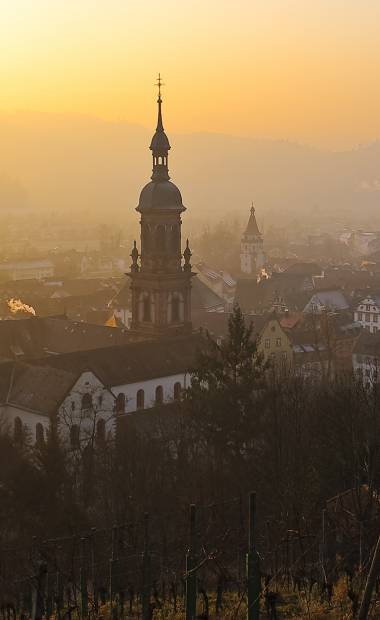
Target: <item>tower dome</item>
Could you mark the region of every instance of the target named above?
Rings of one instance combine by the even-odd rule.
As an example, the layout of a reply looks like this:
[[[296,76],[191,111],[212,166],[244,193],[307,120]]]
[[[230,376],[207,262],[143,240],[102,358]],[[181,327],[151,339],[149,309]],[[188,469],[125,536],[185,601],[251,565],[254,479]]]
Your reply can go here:
[[[139,203],[137,209],[139,212],[147,210],[154,209],[176,210],[183,211],[186,210],[182,203],[182,197],[179,189],[175,184],[168,180],[163,180],[161,181],[152,181],[145,185],[140,194]]]

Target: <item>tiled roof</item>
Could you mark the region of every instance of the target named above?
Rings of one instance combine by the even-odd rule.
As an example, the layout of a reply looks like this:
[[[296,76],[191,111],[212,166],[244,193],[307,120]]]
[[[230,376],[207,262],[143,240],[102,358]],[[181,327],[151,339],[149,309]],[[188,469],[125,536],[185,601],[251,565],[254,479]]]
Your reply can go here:
[[[220,308],[224,308],[226,302],[220,297],[211,289],[197,277],[194,277],[192,281],[191,302],[191,306],[193,311],[200,310],[208,310]]]
[[[16,406],[23,409],[40,413],[44,415],[49,415],[55,412],[61,404],[69,391],[74,384],[77,378],[76,374],[68,371],[47,366],[37,366],[19,363],[0,365],[0,384],[3,386],[0,392],[1,402]]]
[[[0,321],[0,359],[38,358],[50,353],[63,353],[80,350],[86,350],[128,343],[133,337],[127,330],[86,323],[70,321],[62,317],[58,318],[46,317],[48,318],[32,317],[25,319]]]
[[[203,346],[204,340],[200,335],[196,334],[187,337],[130,343],[130,344],[87,351],[82,351],[49,357],[38,361],[38,365],[42,363],[57,368],[72,370],[78,373],[87,370],[93,371],[107,387],[109,387],[151,379],[185,373],[193,368],[199,349]]]

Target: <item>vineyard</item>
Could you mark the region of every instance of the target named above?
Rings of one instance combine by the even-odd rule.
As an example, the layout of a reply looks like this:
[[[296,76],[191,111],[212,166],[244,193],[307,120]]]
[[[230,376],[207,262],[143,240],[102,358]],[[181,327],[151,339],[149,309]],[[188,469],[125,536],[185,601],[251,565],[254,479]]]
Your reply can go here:
[[[255,494],[251,493],[247,503],[239,497],[217,503],[184,509],[182,522],[172,522],[170,513],[163,515],[150,515],[108,528],[90,530],[54,539],[45,540],[34,538],[28,547],[2,549],[1,554],[1,612],[3,620],[55,618],[133,618],[147,620],[154,618],[197,620],[222,617],[237,620],[244,617],[249,620],[287,618],[355,618],[368,590],[365,586],[372,557],[357,557],[363,551],[353,547],[346,557],[338,556],[335,550],[329,549],[328,539],[333,539],[324,513],[321,532],[310,534],[289,531],[287,537],[274,546],[268,524],[265,532],[255,533]],[[374,573],[366,614],[359,618],[375,618],[379,612],[378,581]],[[357,559],[363,563],[357,568]]]

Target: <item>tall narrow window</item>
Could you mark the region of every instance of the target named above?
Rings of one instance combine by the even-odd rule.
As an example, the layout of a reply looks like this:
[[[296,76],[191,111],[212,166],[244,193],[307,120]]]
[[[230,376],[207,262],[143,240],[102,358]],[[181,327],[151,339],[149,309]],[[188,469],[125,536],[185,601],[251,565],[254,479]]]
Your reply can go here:
[[[92,407],[92,397],[90,393],[85,393],[82,397],[82,409],[91,409]]]
[[[123,393],[119,393],[116,399],[116,412],[119,413],[124,413],[125,411],[125,402],[126,404],[125,394]]]
[[[80,442],[80,430],[78,425],[72,425],[70,429],[70,439],[71,447],[74,448],[79,448]]]
[[[166,244],[165,239],[165,228],[162,224],[157,227],[156,234],[156,248],[157,252],[161,252],[159,253],[165,252],[166,247],[165,249]]]
[[[96,427],[96,438],[98,442],[104,442],[105,440],[105,432],[106,428],[105,427],[105,423],[104,419],[100,418],[97,422]]]
[[[17,416],[14,420],[14,441],[17,443],[21,443],[23,438],[23,428],[21,418]]]
[[[160,384],[159,386],[157,386],[155,393],[155,404],[158,405],[164,404],[163,403],[163,388]]]
[[[42,424],[41,423],[37,423],[36,426],[36,444],[40,446],[41,445],[44,443],[44,429]]]
[[[179,322],[180,318],[180,300],[178,296],[174,295],[172,299],[172,322]]]
[[[137,392],[136,399],[136,408],[139,409],[144,409],[145,394],[143,389],[139,389]]]
[[[151,307],[150,298],[148,295],[144,297],[143,302],[143,319],[146,323],[151,321]]]
[[[174,385],[174,400],[180,400],[182,392],[182,386],[180,382],[176,382]]]

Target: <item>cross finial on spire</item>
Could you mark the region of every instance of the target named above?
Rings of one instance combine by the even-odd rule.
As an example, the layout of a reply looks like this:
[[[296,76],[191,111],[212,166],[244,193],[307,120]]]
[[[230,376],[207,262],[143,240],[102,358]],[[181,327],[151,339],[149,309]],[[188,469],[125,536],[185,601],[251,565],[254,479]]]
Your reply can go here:
[[[253,201],[251,203],[251,214],[254,214],[255,213],[255,209]]]
[[[158,101],[161,102],[161,86],[163,86],[164,85],[162,81],[160,73],[158,74],[158,78],[156,84],[156,85],[158,88]]]

